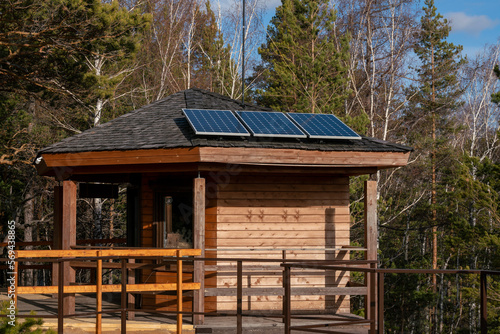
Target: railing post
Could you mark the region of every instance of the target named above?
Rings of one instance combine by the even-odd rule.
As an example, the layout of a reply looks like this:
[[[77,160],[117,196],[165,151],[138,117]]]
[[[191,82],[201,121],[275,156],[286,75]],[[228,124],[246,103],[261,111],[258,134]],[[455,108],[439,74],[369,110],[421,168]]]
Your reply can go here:
[[[126,329],[126,320],[127,298],[127,260],[126,258],[122,258],[121,263],[121,276],[122,274],[121,281],[121,332],[122,334],[126,334],[127,330]]]
[[[486,334],[488,330],[487,319],[487,275],[485,272],[481,271],[480,276],[480,298],[481,308],[480,306],[481,318],[480,322],[481,330],[481,334]]]
[[[19,264],[18,259],[15,259],[14,266],[14,288],[15,286],[16,290],[19,285],[19,278],[20,274],[19,269]],[[18,302],[17,293],[13,293],[14,305],[17,310],[18,304],[17,306]]]
[[[132,321],[135,317],[135,312],[130,310],[135,308],[135,295],[131,293],[127,293],[128,306],[127,319]],[[131,269],[131,274],[128,274],[128,284],[135,284],[135,274],[134,269]],[[130,259],[129,258],[128,263],[135,263],[135,259]]]
[[[237,262],[237,334],[242,334],[242,261],[240,260],[238,261]]]
[[[291,267],[285,264],[283,274],[283,285],[284,289],[283,304],[284,320],[285,334],[289,334],[291,325],[291,278],[290,280],[291,274]]]
[[[102,252],[101,251],[97,251],[97,266],[96,271],[94,271],[96,274],[95,283],[96,281],[96,306],[97,310],[96,311],[98,312],[96,316],[96,334],[101,334],[102,332],[102,314],[99,312],[102,312],[102,261],[101,256]]]
[[[378,325],[378,332],[379,334],[383,334],[384,332],[384,273],[382,272],[378,272]]]
[[[376,277],[376,273],[374,269],[376,268],[376,264],[372,263],[371,262],[370,267],[373,270],[368,273],[369,279],[369,289],[368,293],[370,301],[368,306],[368,310],[370,323],[370,334],[375,334],[376,332],[377,311],[376,304],[376,294],[377,288]]]
[[[58,332],[59,334],[63,334],[64,330],[64,264],[63,259],[59,259],[58,266]]]
[[[181,258],[182,252],[181,250],[177,250],[177,333],[180,334],[182,333],[182,329],[183,315],[182,316],[183,307],[182,292],[183,286],[182,288],[183,282],[182,283],[183,278],[183,272],[182,274],[183,268],[183,264]]]

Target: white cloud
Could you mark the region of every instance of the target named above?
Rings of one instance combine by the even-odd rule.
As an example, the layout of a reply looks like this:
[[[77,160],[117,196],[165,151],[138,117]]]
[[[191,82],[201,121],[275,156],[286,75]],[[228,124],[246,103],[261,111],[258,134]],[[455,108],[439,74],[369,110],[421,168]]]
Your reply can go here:
[[[495,27],[500,24],[500,20],[498,19],[493,20],[485,15],[474,15],[470,16],[463,12],[450,12],[445,15],[449,20],[451,24],[453,32],[464,32],[473,35],[477,36],[484,30],[491,29]]]

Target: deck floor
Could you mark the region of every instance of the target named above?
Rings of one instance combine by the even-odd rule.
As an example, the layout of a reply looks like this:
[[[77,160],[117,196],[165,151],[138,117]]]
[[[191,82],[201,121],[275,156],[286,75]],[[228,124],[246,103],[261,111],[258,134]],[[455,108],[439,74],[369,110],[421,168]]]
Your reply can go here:
[[[175,315],[161,315],[153,313],[137,312],[134,320],[127,320],[127,333],[176,333],[176,320]],[[183,333],[187,334],[204,333],[235,334],[237,320],[235,316],[206,316],[204,325],[193,327],[191,316],[184,316]],[[32,311],[41,316],[57,314],[57,299],[49,295],[23,295],[18,297],[19,314],[28,314]],[[243,317],[243,334],[280,334],[284,332],[284,327],[281,318],[265,317]],[[95,316],[64,319],[65,333],[74,334],[95,333]],[[76,313],[95,312],[95,297],[88,295],[76,295]],[[120,314],[103,314],[103,333],[120,333]],[[368,326],[336,326],[328,328],[334,333],[364,334],[368,333]],[[103,297],[103,310],[112,310],[120,307],[119,296],[105,293]],[[323,321],[301,319],[293,319],[291,325],[308,325],[327,322]],[[57,319],[45,318],[44,323],[45,328],[57,328]],[[342,315],[347,319],[357,319],[352,315]],[[295,330],[291,332],[296,334],[307,332]],[[328,330],[323,327],[318,329]]]

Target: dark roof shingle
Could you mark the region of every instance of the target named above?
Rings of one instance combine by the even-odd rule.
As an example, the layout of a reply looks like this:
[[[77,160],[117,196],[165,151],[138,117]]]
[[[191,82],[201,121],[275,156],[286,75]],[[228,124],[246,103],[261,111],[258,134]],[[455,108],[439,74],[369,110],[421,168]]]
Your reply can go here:
[[[218,94],[194,88],[179,92],[117,118],[99,126],[70,137],[41,150],[38,154],[49,153],[70,153],[100,151],[133,150],[191,147],[201,146],[222,147],[280,148],[293,149],[336,151],[395,152],[407,152],[413,150],[409,147],[366,137],[359,140],[321,140],[280,138],[232,137],[220,137],[196,136],[183,115],[182,108],[187,108],[237,110],[254,110],[269,111],[270,109],[253,105],[246,104],[244,109],[240,102]]]

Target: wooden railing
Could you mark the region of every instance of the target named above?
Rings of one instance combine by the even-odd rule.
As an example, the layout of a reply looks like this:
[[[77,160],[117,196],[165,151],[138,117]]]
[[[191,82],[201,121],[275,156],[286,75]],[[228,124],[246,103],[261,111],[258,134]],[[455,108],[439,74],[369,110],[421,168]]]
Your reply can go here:
[[[317,332],[318,326],[325,327],[325,325],[292,326],[291,296],[299,294],[310,295],[359,295],[370,296],[372,301],[367,310],[368,319],[349,319],[332,317],[328,320],[336,321],[336,325],[365,324],[370,326],[370,333],[384,333],[384,274],[473,274],[480,275],[481,316],[481,333],[487,333],[487,298],[486,279],[488,275],[500,275],[500,271],[470,270],[387,269],[376,268],[376,261],[354,260],[306,260],[239,258],[200,258],[201,251],[197,249],[100,249],[45,251],[17,251],[16,270],[18,263],[24,261],[57,263],[60,269],[66,261],[77,267],[96,268],[96,284],[82,285],[64,285],[61,268],[57,286],[21,287],[17,286],[16,294],[51,293],[58,293],[58,332],[63,333],[64,318],[77,315],[63,315],[64,294],[73,293],[96,293],[96,312],[90,313],[96,315],[96,333],[101,333],[102,313],[112,313],[102,311],[102,292],[120,292],[122,297],[120,311],[122,333],[126,333],[127,312],[140,311],[127,306],[127,294],[135,292],[170,291],[177,291],[177,311],[155,311],[159,313],[177,314],[177,333],[182,333],[183,314],[209,315],[201,310],[190,312],[182,310],[182,296],[184,291],[198,291],[201,282],[183,283],[183,262],[232,262],[237,280],[236,287],[200,290],[201,296],[235,296],[235,333],[242,333],[244,315],[255,315],[243,311],[242,306],[243,296],[264,295],[283,295],[283,314],[271,314],[264,312],[257,316],[283,318],[285,334],[295,330]],[[360,272],[366,274],[369,287],[293,287],[291,281],[291,271],[297,268],[318,271]],[[168,266],[170,270],[176,271],[176,283],[155,283],[131,284],[127,283],[127,269],[143,269],[160,268],[169,262],[176,264]],[[242,288],[244,269],[272,269],[283,278],[283,286],[274,288]],[[102,285],[102,269],[107,265],[122,271],[121,284]],[[129,263],[133,259],[159,259],[162,263]],[[207,271],[216,271],[222,268],[216,265],[206,265]],[[108,263],[103,265],[103,260],[118,259],[121,263]],[[210,315],[223,315],[215,313]]]
[[[25,294],[58,294],[58,333],[63,333],[64,327],[64,318],[77,315],[64,315],[64,294],[83,293],[96,293],[96,333],[102,333],[102,292],[121,292],[121,332],[126,334],[127,299],[127,293],[143,292],[177,291],[177,333],[182,333],[182,297],[183,291],[200,289],[200,282],[183,283],[183,262],[193,256],[201,256],[201,250],[197,249],[132,249],[104,249],[60,250],[26,250],[16,251],[16,259],[14,272],[18,273],[19,263],[25,261],[47,262],[58,263],[58,286],[19,286],[16,281],[15,297]],[[176,260],[176,283],[158,283],[128,284],[127,279],[127,271],[132,265],[134,269],[144,269],[151,264],[128,264],[129,259],[163,259]],[[64,285],[64,263],[70,261],[96,261],[96,285]],[[102,276],[103,260],[118,259],[121,263],[121,284],[102,285]],[[17,297],[15,300],[17,308]]]
[[[242,333],[243,321],[243,316],[256,316],[252,311],[247,312],[242,309],[243,296],[285,296],[286,292],[284,286],[243,288],[243,275],[256,275],[263,272],[267,274],[271,272],[280,278],[283,274],[283,263],[300,263],[305,262],[320,265],[325,265],[334,263],[338,265],[366,265],[366,261],[299,259],[287,259],[288,255],[293,255],[295,251],[303,251],[340,252],[347,255],[349,251],[365,251],[365,248],[344,248],[318,249],[292,248],[290,249],[276,250],[281,256],[275,259],[227,257],[211,258],[202,258],[198,257],[183,259],[195,264],[200,262],[203,271],[214,272],[224,271],[227,275],[229,270],[237,279],[236,287],[206,288],[198,292],[201,282],[178,285],[174,283],[156,284],[128,284],[123,288],[126,278],[122,280],[122,285],[88,285],[78,286],[70,285],[61,290],[61,285],[44,287],[18,287],[18,293],[58,293],[58,299],[65,293],[97,293],[96,304],[96,330],[101,327],[102,299],[99,294],[103,292],[122,292],[122,303],[126,300],[125,294],[135,292],[170,291],[179,289],[189,290],[201,294],[202,298],[212,296],[235,296],[236,325],[236,333]],[[122,277],[126,277],[126,269],[141,269],[177,272],[177,281],[182,283],[182,262],[172,265],[166,264],[173,261],[179,261],[180,256],[173,253],[178,250],[144,249],[139,248],[113,249],[99,249],[76,249],[60,251],[17,251],[18,262],[28,261],[35,262],[56,262],[61,267],[64,262],[68,262],[72,268],[97,268],[96,277],[102,277],[102,268],[117,269],[122,269]],[[368,289],[366,285],[353,287],[345,286],[326,286],[320,287],[296,287],[291,290],[294,295],[368,295]],[[203,304],[193,306],[193,312],[182,312],[182,290],[177,295],[177,312],[167,311],[154,311],[154,313],[177,313],[178,334],[182,329],[182,314],[205,316]],[[144,256],[151,260],[154,256],[159,256],[160,263],[124,263],[125,259],[139,259]],[[122,304],[122,333],[126,332],[126,312],[135,312],[140,311]],[[182,250],[181,256],[200,255],[199,249],[194,253],[184,253],[190,250]],[[70,316],[58,316],[58,327],[63,329],[63,319]],[[63,314],[62,310],[64,299],[58,300],[59,315]],[[232,312],[210,312],[210,315],[228,315]],[[284,318],[281,314],[265,314],[266,317],[273,317]],[[120,258],[120,262],[103,262],[103,260]],[[226,263],[223,265],[204,265],[207,261],[213,263]],[[242,249],[224,249],[225,252],[230,251],[238,252]],[[174,259],[165,258],[166,256],[177,256]],[[204,277],[203,273],[197,277]],[[255,251],[264,251],[260,248]],[[97,284],[101,281],[96,279]]]
[[[318,328],[328,327],[328,324],[319,324],[304,326],[291,326],[291,320],[296,316],[292,316],[292,312],[290,300],[293,294],[290,280],[291,270],[295,268],[321,270],[337,270],[366,273],[373,288],[369,289],[369,293],[375,302],[368,306],[368,315],[367,320],[351,321],[348,323],[337,323],[336,325],[360,324],[367,323],[370,325],[370,334],[384,334],[384,274],[443,274],[480,275],[479,293],[480,297],[480,328],[481,334],[486,334],[488,331],[487,308],[487,275],[500,275],[500,271],[484,270],[464,270],[442,269],[395,269],[375,268],[373,261],[365,261],[371,263],[371,268],[356,266],[352,266],[338,265],[341,263],[331,264],[309,263],[305,262],[299,263],[284,263],[280,266],[284,267],[283,276],[283,282],[285,293],[283,300],[283,308],[285,328],[284,334],[289,334],[294,330],[299,330],[303,332],[318,332]],[[325,317],[317,319],[325,321]],[[322,330],[323,334],[329,331]],[[335,330],[330,333],[336,333]]]

